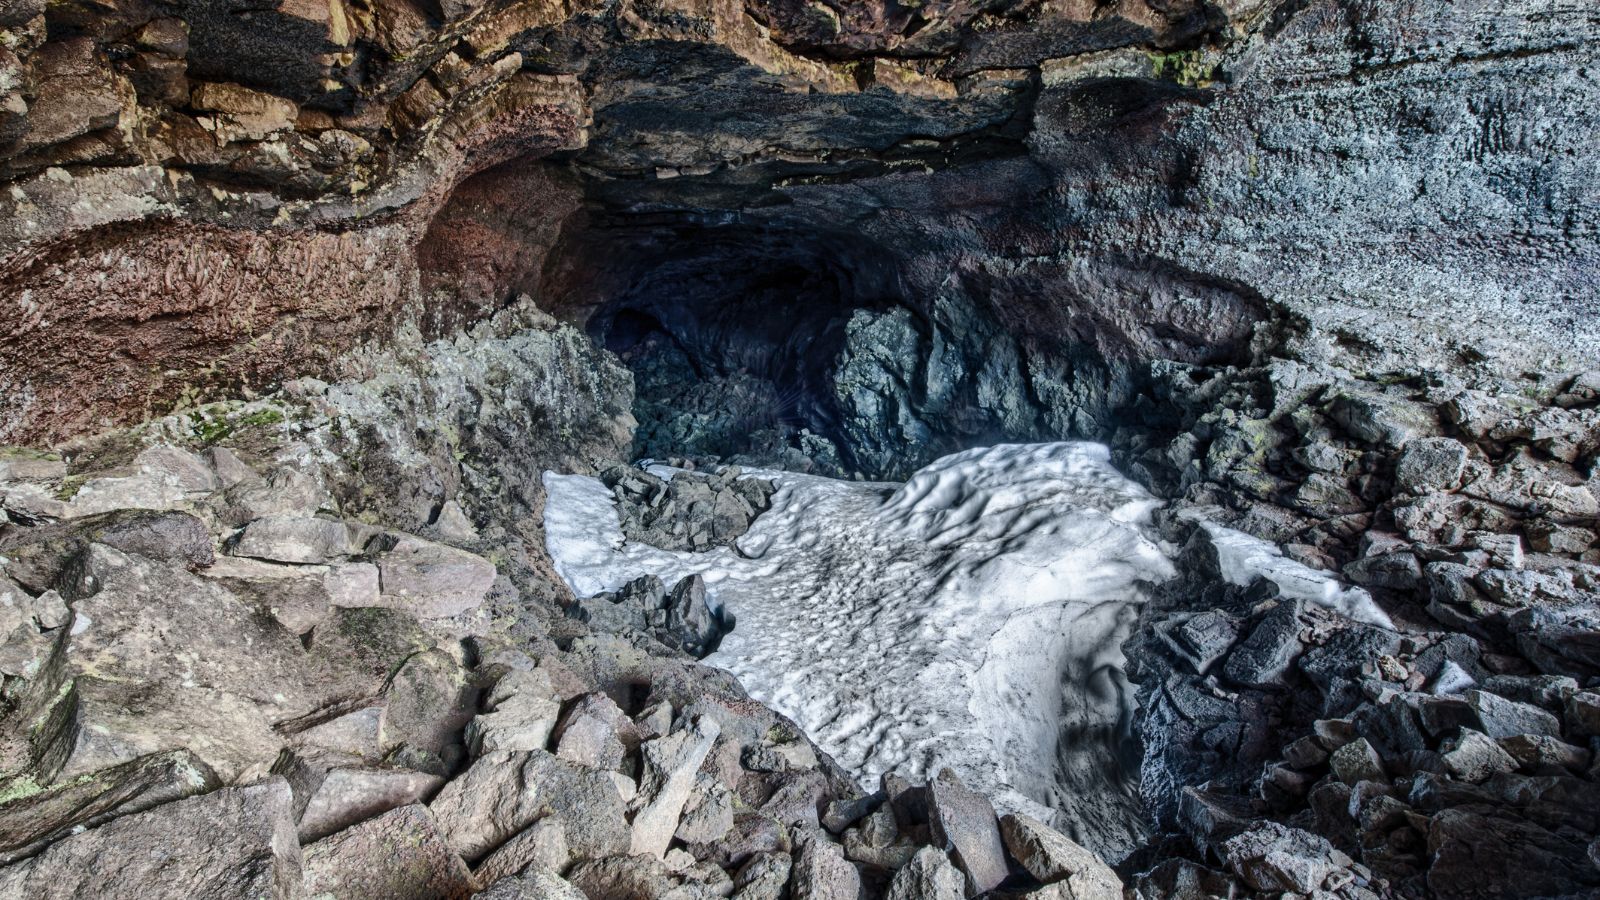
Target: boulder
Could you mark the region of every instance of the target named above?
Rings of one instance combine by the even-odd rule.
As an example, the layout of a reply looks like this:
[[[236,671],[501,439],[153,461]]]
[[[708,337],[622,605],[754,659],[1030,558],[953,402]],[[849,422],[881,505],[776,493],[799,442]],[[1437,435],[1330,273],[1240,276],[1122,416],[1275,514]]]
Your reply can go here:
[[[860,821],[857,826],[846,831],[842,840],[846,856],[850,860],[884,869],[897,869],[907,864],[917,852],[917,846],[901,835],[895,821],[892,808],[885,804]]]
[[[1395,483],[1397,491],[1413,495],[1419,495],[1452,490],[1460,485],[1469,458],[1467,448],[1458,441],[1445,437],[1414,439],[1406,443],[1396,462]]]
[[[751,855],[739,868],[734,878],[736,900],[781,900],[785,897],[790,878],[792,859],[789,854],[777,852],[762,852]]]
[[[436,775],[395,766],[329,765],[322,760],[293,757],[290,763],[280,763],[276,770],[288,778],[295,792],[298,838],[302,844],[315,841],[398,807],[422,802],[442,787],[445,779]]]
[[[491,690],[487,698],[488,711],[475,717],[469,726],[466,735],[469,748],[476,754],[509,751],[545,750],[560,713],[560,705],[556,698],[547,671],[537,670],[511,670]]]
[[[566,829],[559,817],[550,815],[535,822],[490,854],[473,873],[481,884],[490,884],[530,871],[562,872],[573,858],[566,837]]]
[[[1114,871],[1090,851],[1039,821],[1022,814],[1009,814],[1001,819],[1000,826],[1006,847],[1014,859],[1035,878],[1046,885],[1064,883],[1074,900],[1119,900],[1123,894],[1122,883]]]
[[[1517,767],[1516,759],[1491,738],[1480,732],[1463,727],[1458,735],[1445,741],[1440,748],[1443,763],[1447,771],[1460,780],[1475,783],[1483,781],[1494,774],[1514,771]]]
[[[1553,714],[1534,706],[1507,699],[1486,691],[1468,690],[1464,697],[1475,713],[1482,732],[1492,738],[1498,738],[1524,734],[1533,734],[1560,737],[1560,720]]]
[[[588,900],[583,893],[553,872],[538,870],[531,870],[518,876],[502,879],[493,883],[484,891],[475,895],[476,900]]]
[[[1335,848],[1324,838],[1299,829],[1268,821],[1255,824],[1251,829],[1223,842],[1221,854],[1229,867],[1255,890],[1274,892],[1290,891],[1305,894],[1321,889],[1330,876],[1352,865],[1353,861]]]
[[[380,590],[379,604],[408,611],[419,618],[440,618],[452,616],[477,608],[494,585],[497,575],[494,565],[476,554],[407,535],[383,540],[390,546],[376,561],[379,570]]]
[[[251,785],[225,788],[122,817],[54,843],[37,856],[0,870],[0,897],[42,897],[117,900],[135,897],[182,897],[197,900],[236,900],[243,897],[288,900],[302,896],[302,856],[291,817],[291,791],[283,779],[271,779]]]
[[[962,874],[950,861],[946,854],[931,847],[923,847],[901,868],[895,873],[885,896],[886,900],[966,900],[965,879]]]
[[[349,528],[342,521],[287,515],[275,515],[257,519],[249,523],[232,540],[227,549],[230,554],[275,562],[299,564],[324,564],[344,560],[359,551],[351,542]]]
[[[663,857],[678,827],[680,815],[695,783],[695,777],[720,732],[718,722],[707,717],[699,717],[691,724],[672,734],[643,743],[640,748],[642,770],[637,798],[633,802],[631,853]]]
[[[573,701],[556,730],[556,753],[559,757],[595,768],[620,770],[625,750],[622,735],[625,731],[632,731],[632,723],[611,698],[602,693],[588,693]]]
[[[675,834],[676,838],[688,844],[705,844],[718,841],[733,829],[735,796],[719,780],[702,772],[696,776],[694,786],[686,803]]]
[[[933,846],[948,850],[957,864],[966,875],[975,894],[992,890],[1006,878],[1008,870],[996,813],[986,797],[966,788],[951,770],[943,769],[928,783],[926,797],[931,838]]]
[[[80,555],[63,578],[63,590],[73,603],[76,620],[60,644],[59,681],[40,702],[56,705],[50,726],[31,735],[40,754],[60,767],[46,777],[69,778],[156,752],[187,747],[228,781],[253,764],[268,765],[285,742],[271,723],[297,718],[325,706],[329,697],[368,694],[382,684],[381,675],[370,680],[343,660],[314,660],[297,637],[218,585],[180,569],[95,544]]]
[[[1382,760],[1370,742],[1366,738],[1362,737],[1349,742],[1332,753],[1329,762],[1335,777],[1345,784],[1353,786],[1362,781],[1385,782],[1386,778]]]
[[[575,856],[597,858],[629,852],[632,833],[626,819],[622,796],[608,774],[570,763],[544,751],[494,751],[479,757],[466,772],[449,782],[429,804],[444,838],[468,862],[479,860],[551,810],[582,811],[582,815],[565,820],[567,840]]]
[[[303,847],[305,892],[312,897],[330,896],[345,900],[388,900],[399,897],[466,898],[475,892],[476,884],[464,863],[442,840],[426,807],[406,804]]]
[[[1284,599],[1268,611],[1246,639],[1233,649],[1224,663],[1222,673],[1232,682],[1251,687],[1271,687],[1280,686],[1285,675],[1303,648],[1299,636],[1302,627],[1299,618],[1302,607],[1301,601]]]
[[[792,865],[790,888],[792,900],[860,900],[862,889],[860,873],[846,858],[840,847],[814,834],[802,843]]]
[[[17,795],[0,802],[0,866],[34,854],[46,844],[77,830],[92,828],[116,818],[217,789],[221,785],[212,770],[186,750],[175,750],[147,756],[36,792],[9,790]]]

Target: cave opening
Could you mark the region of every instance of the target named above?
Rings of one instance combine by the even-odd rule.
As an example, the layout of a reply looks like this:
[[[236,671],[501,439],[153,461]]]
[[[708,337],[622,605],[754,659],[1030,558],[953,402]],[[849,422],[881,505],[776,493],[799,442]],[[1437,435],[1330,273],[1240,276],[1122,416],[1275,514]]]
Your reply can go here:
[[[926,400],[923,367],[931,347],[941,339],[936,323],[906,298],[891,253],[853,236],[812,230],[713,226],[613,233],[604,250],[589,250],[594,267],[621,270],[602,280],[586,321],[590,337],[620,358],[635,377],[636,456],[702,458],[838,476],[884,476],[888,454],[932,436],[919,431],[893,435],[902,420],[912,420]]]

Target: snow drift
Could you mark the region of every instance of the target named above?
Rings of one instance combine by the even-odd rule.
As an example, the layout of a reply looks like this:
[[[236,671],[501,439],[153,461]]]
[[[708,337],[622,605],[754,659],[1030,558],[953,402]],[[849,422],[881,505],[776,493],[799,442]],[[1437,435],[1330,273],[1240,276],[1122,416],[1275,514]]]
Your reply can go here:
[[[1160,501],[1113,469],[1103,445],[1075,442],[978,448],[941,459],[900,485],[843,481],[785,472],[755,472],[779,485],[771,507],[734,546],[701,553],[671,552],[624,540],[609,489],[594,478],[547,473],[546,537],[556,569],[580,597],[614,589],[641,575],[654,574],[667,583],[696,572],[705,578],[711,603],[725,605],[739,624],[705,662],[735,673],[749,693],[792,719],[841,765],[871,787],[887,771],[922,780],[946,765],[1005,807],[1041,816],[1109,858],[1121,858],[1141,834],[1131,690],[1122,672],[1122,650],[1148,586],[1174,576],[1172,549],[1156,542],[1148,520]],[[1252,565],[1282,568],[1271,547],[1236,533],[1229,535],[1231,577],[1247,578]],[[1330,579],[1305,570],[1302,593],[1343,600],[1315,582]]]

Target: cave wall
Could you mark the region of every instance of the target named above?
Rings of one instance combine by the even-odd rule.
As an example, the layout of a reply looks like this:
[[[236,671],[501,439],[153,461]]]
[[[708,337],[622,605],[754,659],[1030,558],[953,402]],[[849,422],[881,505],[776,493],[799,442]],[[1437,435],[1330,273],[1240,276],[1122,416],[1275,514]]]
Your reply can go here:
[[[412,333],[447,336],[526,296],[576,321],[654,277],[616,238],[708,222],[747,244],[724,258],[772,259],[757,236],[786,233],[846,271],[882,268],[918,314],[978,336],[966,353],[1016,357],[1001,381],[1029,410],[1012,418],[974,382],[969,407],[997,410],[973,435],[1103,434],[1141,390],[1140,367],[1152,358],[1211,364],[1243,361],[1266,322],[1293,324],[1339,360],[1376,372],[1396,362],[1509,370],[1575,368],[1597,358],[1597,11],[1573,0],[1379,3],[1350,0],[1079,4],[841,4],[820,17],[790,2],[349,4],[336,0],[227,17],[181,3],[10,5],[0,66],[0,158],[11,189],[0,200],[0,441],[44,442],[221,393],[268,389],[287,375],[336,371],[347,349]],[[835,249],[855,241],[879,255],[869,266]]]

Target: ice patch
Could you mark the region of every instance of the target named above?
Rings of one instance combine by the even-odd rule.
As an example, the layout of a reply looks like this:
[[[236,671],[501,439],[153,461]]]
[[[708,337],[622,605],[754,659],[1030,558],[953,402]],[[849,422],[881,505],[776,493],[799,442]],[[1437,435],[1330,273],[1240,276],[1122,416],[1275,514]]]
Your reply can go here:
[[[701,553],[671,552],[624,541],[610,491],[595,478],[546,474],[547,547],[559,573],[581,597],[611,590],[647,573],[668,583],[694,572],[705,577],[710,599],[731,611],[739,625],[704,662],[732,671],[750,694],[792,719],[836,761],[871,787],[886,771],[924,780],[946,765],[1003,807],[1047,818],[1075,839],[1116,860],[1141,840],[1137,746],[1132,734],[1133,693],[1124,676],[1121,651],[1150,585],[1174,577],[1174,566],[1149,533],[1149,518],[1161,502],[1111,467],[1105,446],[1076,442],[982,448],[940,459],[901,485],[841,481],[786,472],[752,472],[777,483],[772,506],[733,547]],[[1212,532],[1231,578],[1259,571],[1293,594],[1326,602],[1354,602],[1325,576],[1228,535],[1225,529]]]
[[[1259,576],[1276,584],[1283,596],[1305,600],[1337,612],[1351,619],[1393,630],[1393,622],[1375,602],[1366,590],[1341,584],[1332,574],[1316,570],[1285,556],[1276,546],[1247,534],[1196,517],[1197,523],[1205,530],[1216,552],[1223,579],[1234,586],[1248,586]]]

